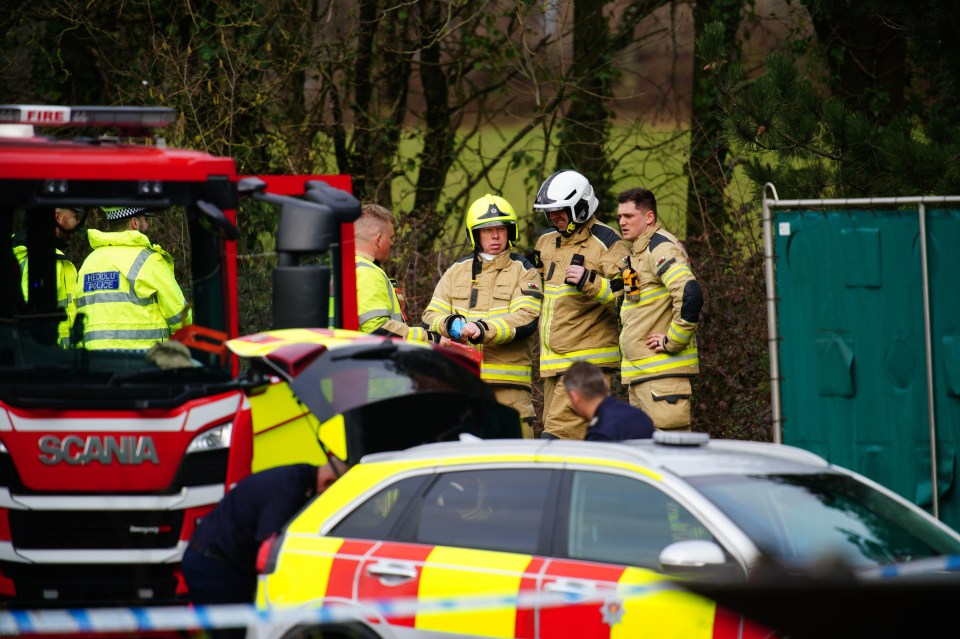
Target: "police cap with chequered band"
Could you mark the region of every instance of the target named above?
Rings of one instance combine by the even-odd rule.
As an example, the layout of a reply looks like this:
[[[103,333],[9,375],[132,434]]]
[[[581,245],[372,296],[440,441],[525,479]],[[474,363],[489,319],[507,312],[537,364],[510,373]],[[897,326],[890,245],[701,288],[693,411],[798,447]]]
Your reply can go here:
[[[102,209],[108,221],[115,221],[139,215],[144,215],[152,218],[155,214],[151,211],[143,207],[103,207]]]

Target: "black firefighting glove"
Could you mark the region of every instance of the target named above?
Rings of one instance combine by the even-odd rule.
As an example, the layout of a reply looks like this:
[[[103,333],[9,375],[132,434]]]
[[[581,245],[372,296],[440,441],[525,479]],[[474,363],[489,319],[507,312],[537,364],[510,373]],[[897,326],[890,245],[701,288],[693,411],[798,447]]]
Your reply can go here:
[[[525,254],[525,258],[537,269],[543,269],[543,263],[540,256],[540,252],[536,249]]]
[[[474,322],[480,330],[480,334],[475,337],[467,339],[471,344],[478,344],[482,343],[484,338],[485,334],[489,329],[488,325],[482,320],[478,320]]]

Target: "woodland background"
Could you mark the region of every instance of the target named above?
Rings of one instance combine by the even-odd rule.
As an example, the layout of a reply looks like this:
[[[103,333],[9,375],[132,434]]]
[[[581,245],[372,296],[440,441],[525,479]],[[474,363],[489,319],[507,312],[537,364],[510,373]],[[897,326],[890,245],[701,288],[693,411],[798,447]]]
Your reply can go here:
[[[627,186],[644,185],[658,194],[662,219],[684,241],[707,298],[698,334],[702,372],[695,386],[694,427],[720,437],[770,439],[770,421],[766,308],[759,202],[764,183],[774,183],[781,198],[798,198],[960,194],[960,14],[956,0],[632,0],[358,0],[0,0],[0,103],[29,104],[164,105],[182,113],[176,127],[163,133],[168,144],[233,156],[241,173],[335,173],[352,175],[355,194],[363,201],[378,201],[396,212],[398,237],[387,270],[399,277],[412,316],[418,318],[445,266],[469,251],[461,220],[470,202],[487,191],[506,195],[522,219],[519,250],[530,249],[545,221],[529,211],[541,180],[558,168],[575,168],[590,179],[602,201],[598,217],[616,228],[615,195]],[[269,295],[264,290],[277,222],[275,210],[252,208],[240,218],[242,329],[252,331],[269,327]]]

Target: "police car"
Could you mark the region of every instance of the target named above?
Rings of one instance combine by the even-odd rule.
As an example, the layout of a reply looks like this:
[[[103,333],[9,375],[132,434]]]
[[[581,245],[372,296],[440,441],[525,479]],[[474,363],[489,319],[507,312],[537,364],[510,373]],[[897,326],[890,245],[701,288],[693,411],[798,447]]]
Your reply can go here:
[[[372,636],[469,636],[535,638],[596,637],[766,637],[766,630],[707,600],[676,588],[676,577],[715,583],[747,583],[764,565],[776,564],[784,571],[802,571],[827,557],[842,559],[855,572],[874,573],[885,565],[960,554],[960,535],[915,506],[872,481],[832,465],[808,451],[770,443],[712,440],[704,433],[656,433],[653,440],[613,443],[552,440],[481,441],[429,444],[402,451],[367,456],[288,524],[279,539],[263,548],[257,605],[266,611],[351,606]],[[280,637],[292,629],[282,625],[259,630],[261,635]]]

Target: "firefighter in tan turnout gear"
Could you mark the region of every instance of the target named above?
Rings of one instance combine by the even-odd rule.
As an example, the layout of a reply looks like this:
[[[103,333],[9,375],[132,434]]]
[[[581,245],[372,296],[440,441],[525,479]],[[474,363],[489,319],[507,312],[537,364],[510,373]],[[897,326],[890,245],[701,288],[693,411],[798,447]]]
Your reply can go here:
[[[518,239],[517,215],[511,205],[503,198],[488,194],[475,201],[467,212],[466,229],[474,253],[457,261],[442,276],[422,317],[423,323],[446,337],[476,345],[482,351],[481,378],[492,386],[498,401],[517,410],[522,420],[524,437],[533,437],[532,425],[536,418],[532,400],[532,336],[536,329],[543,298],[539,273],[526,258],[509,250]]]
[[[542,274],[544,286],[544,304],[539,323],[540,345],[540,375],[544,383],[543,438],[584,439],[588,423],[573,410],[561,379],[562,374],[576,361],[590,362],[603,369],[608,382],[619,366],[617,301],[622,293],[621,273],[628,250],[618,232],[593,218],[599,203],[588,180],[577,171],[563,170],[550,176],[541,186],[533,207],[535,211],[543,213],[554,227],[542,234],[532,255]]]
[[[621,309],[622,383],[629,386],[629,402],[645,411],[658,429],[690,430],[691,378],[699,373],[699,360],[695,332],[703,302],[701,287],[691,269],[686,251],[676,237],[663,229],[658,220],[654,193],[642,188],[632,188],[618,195],[618,218],[624,239],[633,242],[628,268],[624,272],[624,298]]]

